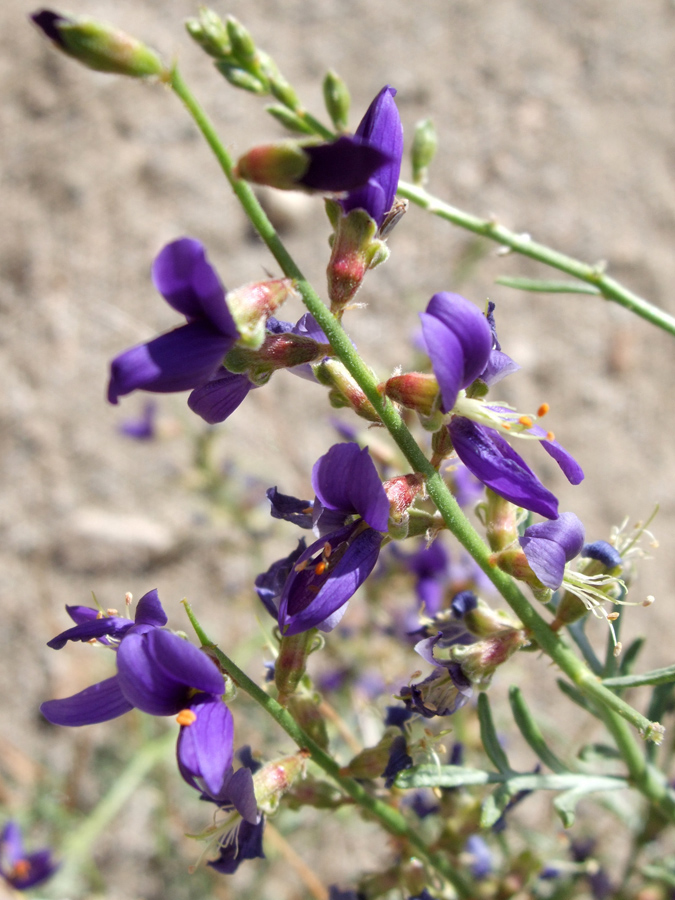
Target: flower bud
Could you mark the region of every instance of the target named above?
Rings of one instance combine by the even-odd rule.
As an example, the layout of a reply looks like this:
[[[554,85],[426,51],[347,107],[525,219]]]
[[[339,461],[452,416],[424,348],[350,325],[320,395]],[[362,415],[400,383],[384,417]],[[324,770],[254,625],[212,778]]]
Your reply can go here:
[[[470,632],[478,638],[485,638],[495,636],[506,630],[522,630],[522,623],[518,620],[509,616],[505,611],[492,609],[489,605],[479,598],[476,605],[464,613],[463,618],[464,623]]]
[[[329,400],[334,408],[350,407],[360,416],[371,422],[380,423],[379,416],[361,388],[340,361],[330,359],[326,359],[313,368],[314,373],[320,383],[332,389],[329,395]]]
[[[315,362],[324,357],[329,349],[325,344],[321,344],[309,337],[286,332],[279,334],[267,334],[261,347],[257,350],[236,345],[227,355],[224,363],[228,371],[238,374],[247,373],[251,381],[256,384],[265,383],[272,372],[285,368],[291,368],[309,363]]]
[[[301,751],[296,754],[267,764],[257,771],[253,778],[256,803],[263,813],[269,814],[275,811],[284,793],[291,788],[295,781],[300,777],[304,777],[306,766],[305,754]]]
[[[267,319],[291,296],[295,294],[294,285],[292,279],[278,279],[270,281],[251,283],[227,293],[227,304],[240,335],[239,343],[256,350],[260,348],[265,340]]]
[[[383,486],[390,504],[390,518],[398,522],[405,516],[417,497],[424,491],[425,477],[416,473],[403,476],[398,476],[384,482]]]
[[[291,140],[279,143],[259,146],[252,149],[238,160],[235,171],[236,176],[251,182],[286,190],[297,189],[303,176],[309,170],[310,160],[300,144]]]
[[[493,674],[497,667],[505,662],[518,650],[530,642],[523,629],[506,627],[483,640],[467,646],[453,646],[451,655],[453,660],[460,663],[463,674],[474,684],[480,687],[486,687],[490,682]]]
[[[167,71],[159,56],[140,41],[113,26],[85,17],[69,17],[46,9],[32,14],[31,19],[60,50],[93,70],[126,75],[139,78],[166,75]]]
[[[337,222],[332,240],[331,255],[327,269],[328,291],[331,302],[331,311],[340,317],[346,305],[352,301],[362,282],[368,269],[372,269],[388,258],[389,252],[385,242],[377,238],[378,226],[374,219],[363,209],[357,208],[336,218],[332,210],[328,216]]]
[[[424,416],[430,416],[437,409],[439,393],[437,380],[433,374],[413,372],[391,377],[387,380],[384,386],[384,392],[389,398],[407,408],[413,409]]]
[[[232,50],[226,27],[221,18],[211,9],[204,7],[200,11],[198,18],[190,18],[186,20],[185,26],[188,33],[202,48],[206,53],[217,59],[226,58],[231,54]]]
[[[515,505],[487,488],[486,493],[486,513],[487,537],[490,548],[494,551],[500,551],[508,547],[518,540],[517,509]]]
[[[226,21],[226,28],[233,54],[241,64],[245,66],[254,62],[256,55],[256,48],[255,43],[249,31],[234,17],[230,15]]]
[[[350,101],[350,95],[346,83],[332,69],[326,73],[323,83],[323,95],[326,108],[336,130],[343,131],[347,129]]]
[[[431,119],[427,118],[417,123],[415,130],[411,152],[413,175],[413,182],[417,185],[425,185],[428,175],[428,168],[436,153],[438,143],[435,127]]]

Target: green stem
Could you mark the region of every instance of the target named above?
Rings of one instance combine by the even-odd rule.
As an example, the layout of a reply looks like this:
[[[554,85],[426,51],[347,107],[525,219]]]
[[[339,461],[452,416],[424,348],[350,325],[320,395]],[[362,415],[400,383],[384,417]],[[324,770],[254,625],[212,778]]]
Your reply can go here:
[[[675,336],[675,318],[629,290],[615,280],[605,275],[600,266],[591,266],[532,240],[526,235],[516,233],[490,219],[482,219],[454,207],[428,193],[425,189],[402,181],[398,187],[398,194],[431,213],[476,234],[494,241],[516,252],[573,276],[593,286],[607,299],[615,302],[671,334]]]
[[[650,721],[602,684],[565,642],[534,609],[512,578],[490,564],[489,550],[464,514],[439,473],[435,470],[418,445],[393,404],[379,393],[377,381],[356,351],[342,326],[326,307],[290,256],[248,185],[234,177],[231,157],[220,141],[212,125],[175,68],[172,73],[171,87],[183,102],[212,149],[249,219],[287,276],[296,279],[298,289],[306,306],[326,335],[335,353],[363,390],[414,472],[425,475],[429,495],[437,507],[449,529],[486,574],[523,623],[538,645],[589,699],[600,704],[611,714],[621,716],[636,727],[643,737],[658,741],[663,734]],[[562,255],[549,251],[552,255],[564,259]]]
[[[395,809],[374,797],[358,782],[341,774],[339,764],[317,744],[296,722],[292,715],[274,699],[269,696],[209,639],[195,616],[189,602],[183,601],[189,619],[202,645],[219,663],[232,680],[268,713],[292,739],[300,749],[308,751],[313,761],[339,785],[341,789],[361,807],[369,812],[390,834],[406,840],[420,857],[453,885],[460,897],[467,898],[474,896],[471,884],[455,870],[446,857],[430,850],[415,830],[411,829],[403,816]]]

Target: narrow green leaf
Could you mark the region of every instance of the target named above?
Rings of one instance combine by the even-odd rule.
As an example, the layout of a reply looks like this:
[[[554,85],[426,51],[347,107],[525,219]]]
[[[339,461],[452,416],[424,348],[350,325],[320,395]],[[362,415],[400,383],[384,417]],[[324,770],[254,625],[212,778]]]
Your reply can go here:
[[[645,637],[639,637],[632,641],[626,650],[622,652],[620,659],[620,674],[623,676],[630,675],[637,658],[645,643]]]
[[[585,633],[585,629],[586,619],[584,618],[568,626],[568,632],[579,648],[587,663],[595,675],[602,677],[603,671],[603,666],[591,645]]]
[[[609,759],[616,760],[620,760],[621,756],[617,749],[611,746],[599,743],[584,745],[579,751],[577,755],[580,760],[586,763],[601,762],[605,762]]]
[[[302,118],[284,106],[279,104],[273,104],[265,107],[265,111],[277,120],[284,127],[291,132],[312,135],[314,132],[310,125]]]
[[[604,790],[617,790],[627,787],[627,781],[621,777],[569,772],[544,775],[535,773],[505,773],[487,772],[482,770],[448,765],[441,766],[431,765],[420,765],[399,773],[396,779],[396,786],[403,789],[426,787],[449,787],[472,786],[491,784],[508,784],[510,792],[514,794],[523,790],[547,790],[564,791],[580,789],[588,792]]]
[[[464,786],[484,785],[491,783],[499,783],[504,779],[499,774],[471,768],[456,766],[422,765],[400,772],[395,782],[396,787],[404,789],[426,787],[439,787],[450,788]]]
[[[521,277],[510,277],[504,276],[496,279],[495,283],[516,289],[527,291],[545,293],[567,293],[580,294],[601,295],[601,291],[591,285],[570,281],[540,280]]]
[[[658,669],[646,673],[633,675],[623,675],[611,678],[603,679],[603,684],[608,687],[613,688],[620,688],[624,689],[646,685],[660,685],[675,682],[675,665]]]
[[[562,793],[555,797],[553,801],[554,808],[561,820],[564,827],[569,828],[574,824],[575,818],[575,809],[577,804],[587,793],[579,790],[570,790]]]
[[[509,690],[509,699],[515,721],[523,736],[531,748],[543,763],[553,771],[558,773],[569,771],[569,768],[563,764],[551,749],[547,745],[539,727],[526,704],[521,691],[517,686],[511,686]]]
[[[670,887],[675,888],[675,872],[674,872],[659,865],[646,865],[640,868],[640,872],[646,877],[652,879],[660,881]]]
[[[513,772],[506,755],[499,741],[492,716],[487,694],[481,693],[478,698],[478,712],[482,742],[486,753],[493,764],[501,773],[506,774]]]
[[[484,829],[492,827],[499,819],[515,794],[509,788],[508,783],[504,783],[487,796],[482,805],[480,820],[480,827]]]
[[[557,679],[557,684],[560,690],[574,702],[583,709],[599,719],[601,718],[597,711],[578,689],[573,685],[561,679]]]

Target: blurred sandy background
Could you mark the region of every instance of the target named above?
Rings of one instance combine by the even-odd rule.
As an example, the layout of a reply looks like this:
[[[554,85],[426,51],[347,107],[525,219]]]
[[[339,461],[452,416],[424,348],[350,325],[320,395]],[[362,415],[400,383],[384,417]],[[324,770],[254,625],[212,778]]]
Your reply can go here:
[[[0,772],[4,803],[18,808],[30,793],[34,763],[66,773],[95,737],[44,730],[36,713],[40,700],[74,691],[94,680],[86,646],[55,654],[44,643],[66,625],[63,603],[88,603],[92,589],[104,606],[120,606],[128,589],[137,597],[157,586],[174,625],[181,626],[179,600],[188,595],[229,650],[257,634],[252,614],[234,614],[227,598],[252,597],[251,578],[274,558],[279,545],[257,542],[257,560],[244,557],[235,522],[199,495],[188,435],[200,432],[181,396],[158,397],[162,440],[143,445],[118,436],[119,422],[140,412],[145,398],[135,394],[115,409],[105,402],[108,360],[123,349],[176,324],[175,315],[153,291],[150,261],[165,242],[187,233],[202,240],[228,287],[277,273],[274,262],[250,232],[209,151],[175,98],[162,87],[91,73],[56,53],[26,22],[33,3],[7,0],[0,7],[2,214],[0,222],[1,399],[0,682],[5,712],[0,730]],[[213,5],[242,19],[315,112],[322,115],[320,82],[327,67],[335,68],[351,86],[353,127],[383,83],[393,84],[408,136],[418,118],[433,117],[441,143],[428,188],[475,215],[494,215],[505,225],[588,262],[606,261],[610,274],[667,311],[675,314],[675,136],[674,123],[675,3],[628,0],[502,0],[484,5],[466,0],[256,0]],[[390,239],[391,259],[369,277],[359,297],[369,306],[346,321],[364,357],[384,376],[410,358],[409,340],[419,311],[436,290],[458,290],[478,303],[495,300],[502,347],[524,367],[497,395],[527,410],[550,403],[549,427],[583,465],[587,480],[577,489],[567,485],[544,453],[525,454],[567,508],[581,515],[591,539],[607,537],[611,524],[645,517],[659,500],[657,558],[645,564],[637,598],[652,592],[655,606],[626,613],[625,637],[650,632],[654,640],[640,668],[672,664],[672,539],[675,516],[674,340],[613,305],[592,297],[527,295],[493,284],[498,275],[557,276],[412,208]],[[333,440],[322,390],[279,373],[220,429],[214,453],[230,472],[231,497],[249,506],[248,526],[255,535],[268,529],[262,491],[274,482],[287,492],[308,492],[310,466]],[[189,0],[69,0],[69,10],[113,21],[181,63],[184,73],[235,154],[282,133],[255,97],[232,90],[183,31],[183,20],[197,10]],[[322,290],[329,229],[320,199],[284,202],[285,240],[306,272]],[[519,678],[539,680],[544,663],[528,655]],[[156,896],[151,876],[138,896]],[[117,834],[109,859],[125,845]]]

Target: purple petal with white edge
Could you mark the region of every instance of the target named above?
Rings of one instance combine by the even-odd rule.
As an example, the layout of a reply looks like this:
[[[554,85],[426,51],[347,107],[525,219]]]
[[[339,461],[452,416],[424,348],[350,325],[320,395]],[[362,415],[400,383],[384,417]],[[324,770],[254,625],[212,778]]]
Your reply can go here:
[[[188,405],[191,410],[196,413],[209,424],[215,424],[225,421],[238,407],[244,400],[250,391],[256,387],[245,374],[238,374],[232,373],[221,367],[209,381],[192,391],[188,399]]]
[[[399,180],[403,148],[403,130],[395,100],[396,90],[388,85],[382,89],[371,103],[356,131],[357,136],[367,141],[371,145],[389,154],[390,158],[368,181],[365,186],[350,192],[348,196],[340,201],[345,213],[357,208],[365,209],[380,228],[384,217],[392,207]]]
[[[389,504],[384,488],[367,448],[361,449],[356,443],[344,443],[335,445],[315,463],[312,473],[312,485],[318,498],[325,507],[350,513],[358,513],[375,531],[386,531],[388,526]]]
[[[207,656],[187,641],[167,631],[154,629],[144,634],[129,634],[121,643],[117,654],[119,682],[125,697],[137,708],[152,715],[175,715],[188,705],[193,688],[212,694],[221,695],[224,690],[224,680],[216,665]]]
[[[177,761],[182,777],[192,786],[200,790],[204,790],[212,797],[218,796],[230,774],[233,757],[234,726],[231,713],[220,697],[199,695],[190,703],[189,708],[197,717],[191,724],[182,726],[177,743]]]
[[[50,648],[58,650],[63,648],[68,641],[79,641],[84,642],[105,637],[111,637],[115,639],[121,639],[134,624],[128,619],[114,616],[105,616],[100,618],[90,619],[61,633],[47,643]]]
[[[218,276],[206,257],[205,249],[199,241],[189,238],[183,238],[166,245],[155,259],[152,270],[153,284],[171,306],[191,321],[205,320],[223,335],[236,341],[239,334],[225,299],[225,292]]]
[[[310,160],[308,169],[299,180],[300,184],[313,190],[331,192],[349,191],[362,186],[384,164],[390,161],[390,155],[356,137],[343,135],[334,142],[302,147]]]
[[[281,598],[279,610],[279,625],[282,633],[291,635],[301,633],[321,624],[347,603],[375,566],[383,537],[380,533],[368,528],[354,535],[355,530],[361,526],[358,522],[312,544],[302,555],[288,578]],[[333,550],[321,575],[315,572],[327,541]],[[306,559],[307,565],[303,568],[299,568]]]
[[[464,417],[454,416],[448,427],[454,448],[461,461],[479,480],[499,495],[519,506],[551,519],[558,517],[558,502],[556,497],[546,489],[525,462],[495,430],[481,426]]]
[[[116,405],[119,397],[138,389],[162,393],[179,392],[200,386],[212,376],[235,340],[225,337],[207,324],[194,322],[173,330],[150,341],[127,350],[112,361],[108,395],[108,401]]]
[[[157,589],[153,589],[141,597],[137,604],[135,616],[135,625],[148,625],[154,627],[161,627],[167,624],[168,618],[159,599]]]
[[[424,341],[427,353],[431,361],[433,370],[439,385],[442,401],[441,407],[443,412],[447,412],[451,410],[456,402],[458,393],[462,386],[464,373],[464,366],[462,346],[452,330],[436,317],[425,313],[420,313]]]
[[[459,388],[465,388],[478,378],[488,362],[492,346],[492,335],[487,319],[475,305],[460,295],[446,292],[441,292],[432,296],[426,308],[426,313],[439,319],[451,330],[461,345],[463,364],[463,377]]]
[[[40,709],[44,717],[53,724],[73,727],[99,723],[119,717],[133,708],[133,704],[124,696],[117,675],[93,685],[68,698],[48,701],[42,704]]]

